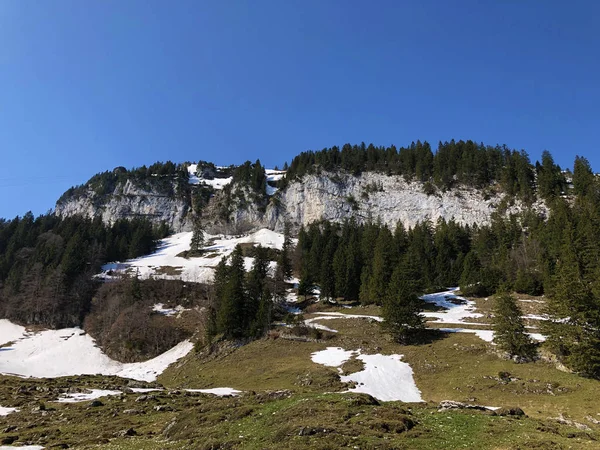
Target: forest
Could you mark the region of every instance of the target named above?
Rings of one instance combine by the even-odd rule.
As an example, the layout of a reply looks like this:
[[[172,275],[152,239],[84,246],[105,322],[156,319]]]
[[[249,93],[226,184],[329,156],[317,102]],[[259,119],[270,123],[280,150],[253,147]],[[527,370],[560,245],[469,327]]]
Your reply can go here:
[[[152,252],[158,240],[170,234],[166,225],[155,226],[145,219],[119,220],[110,226],[104,225],[100,219],[91,220],[78,217],[60,218],[52,214],[41,215],[36,218],[30,213],[9,221],[0,220],[0,315],[18,323],[43,325],[56,328],[80,325],[89,309],[92,296],[99,284],[93,277],[106,262],[132,258]]]

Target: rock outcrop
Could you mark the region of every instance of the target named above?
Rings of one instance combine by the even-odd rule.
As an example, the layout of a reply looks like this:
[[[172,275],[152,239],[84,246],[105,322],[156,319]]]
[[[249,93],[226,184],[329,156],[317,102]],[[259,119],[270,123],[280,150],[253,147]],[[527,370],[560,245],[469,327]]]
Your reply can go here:
[[[493,212],[506,207],[506,213],[515,213],[522,210],[523,205],[517,201],[510,206],[504,201],[504,195],[495,192],[493,188],[486,190],[480,190],[469,188],[457,188],[444,192],[419,182],[406,182],[402,176],[390,176],[371,172],[357,176],[335,173],[323,173],[319,175],[306,175],[300,180],[293,181],[284,189],[278,192],[262,213],[252,206],[236,209],[230,216],[230,222],[238,224],[253,224],[257,227],[264,227],[281,231],[286,220],[296,227],[320,220],[339,222],[354,217],[358,222],[379,221],[393,228],[400,220],[407,227],[411,227],[418,223],[429,220],[434,223],[441,218],[448,220],[452,219],[461,224],[489,224]],[[533,205],[534,210],[543,213],[547,212],[542,202]]]
[[[493,213],[501,209],[507,213],[519,212],[524,208],[518,200],[509,205],[504,196],[492,186],[482,190],[461,187],[446,191],[442,191],[429,184],[407,181],[401,176],[389,176],[381,173],[367,172],[357,176],[339,172],[331,173],[323,172],[319,174],[312,174],[291,182],[271,196],[266,204],[257,204],[248,189],[237,186],[216,192],[202,213],[209,232],[231,232],[265,228],[281,231],[286,220],[295,228],[321,220],[339,222],[354,217],[358,222],[379,221],[393,228],[400,220],[407,228],[427,220],[435,223],[438,219],[453,220],[461,224],[488,224]],[[185,195],[166,195],[147,187],[141,188],[129,180],[116,186],[113,193],[100,196],[90,189],[83,195],[74,196],[58,203],[56,207],[56,214],[63,216],[78,214],[88,217],[101,217],[106,224],[122,218],[145,217],[157,223],[166,222],[175,231],[189,230],[191,205],[189,192]],[[546,208],[542,202],[533,205],[534,210],[545,214]]]
[[[104,223],[113,223],[118,219],[142,217],[147,218],[156,223],[166,222],[175,231],[180,231],[188,226],[188,213],[190,209],[189,196],[184,193],[180,195],[169,195],[148,187],[143,188],[129,180],[122,183],[118,183],[113,192],[107,194],[99,195],[91,188],[82,193],[57,202],[54,213],[60,216],[68,216],[79,215],[90,218],[101,217]]]

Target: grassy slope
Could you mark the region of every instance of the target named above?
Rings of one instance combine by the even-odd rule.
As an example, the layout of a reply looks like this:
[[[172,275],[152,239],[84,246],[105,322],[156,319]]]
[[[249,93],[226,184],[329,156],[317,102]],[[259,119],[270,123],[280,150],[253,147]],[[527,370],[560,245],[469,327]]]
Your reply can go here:
[[[69,405],[50,403],[59,391],[71,386],[118,387],[124,381],[102,377],[81,377],[33,382],[5,376],[0,381],[0,406],[20,406],[21,412],[0,418],[0,438],[18,435],[21,442],[57,444],[64,443],[76,448],[139,449],[185,448],[337,448],[347,446],[362,448],[453,449],[460,448],[503,449],[524,448],[600,448],[600,429],[586,418],[600,418],[596,400],[599,382],[558,371],[548,363],[517,364],[499,359],[488,344],[471,334],[433,334],[430,342],[417,346],[400,346],[390,341],[375,322],[360,319],[335,319],[322,322],[340,332],[328,342],[297,342],[280,339],[260,340],[238,348],[229,348],[215,355],[192,354],[166,371],[159,380],[166,387],[206,388],[228,386],[248,392],[239,398],[217,398],[203,395],[163,391],[150,401],[136,403],[137,393],[102,399],[104,406],[92,409],[87,402]],[[364,353],[401,353],[414,370],[416,383],[427,403],[410,405],[394,402],[377,404],[365,395],[330,393],[344,390],[335,369],[317,365],[310,360],[310,354],[328,346],[340,346],[346,349],[362,349]],[[493,416],[481,412],[457,411],[437,412],[437,403],[445,398],[491,406],[520,406],[530,417],[522,418]],[[584,431],[557,422],[554,418],[560,415],[592,427]],[[138,436],[118,437],[120,432],[133,427]],[[158,412],[153,409],[159,404],[168,405],[174,411]],[[45,403],[50,411],[34,411],[40,401]],[[510,372],[512,381],[501,380],[499,372]],[[263,393],[283,389],[292,391],[280,394]],[[123,413],[129,409],[138,410],[135,414]],[[372,307],[368,314],[377,314]],[[367,313],[358,309],[352,313]],[[8,431],[11,425],[18,429]]]

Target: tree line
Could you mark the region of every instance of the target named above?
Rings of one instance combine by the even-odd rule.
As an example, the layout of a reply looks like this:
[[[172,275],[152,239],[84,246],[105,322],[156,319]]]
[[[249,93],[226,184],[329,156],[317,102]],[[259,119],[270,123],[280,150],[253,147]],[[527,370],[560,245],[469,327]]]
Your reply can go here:
[[[356,175],[366,171],[375,171],[392,175],[400,175],[406,179],[432,183],[442,189],[446,190],[458,185],[483,188],[496,183],[509,195],[518,197],[528,201],[534,200],[536,192],[545,199],[560,195],[567,185],[564,175],[547,150],[543,154],[541,163],[532,164],[527,153],[523,150],[519,151],[503,146],[487,146],[482,143],[478,144],[470,140],[439,142],[435,153],[428,142],[417,141],[406,147],[366,145],[363,141],[360,145],[345,144],[342,148],[336,146],[318,151],[309,151],[303,152],[294,158],[289,166],[286,178],[286,182],[320,170],[333,171],[340,169]]]

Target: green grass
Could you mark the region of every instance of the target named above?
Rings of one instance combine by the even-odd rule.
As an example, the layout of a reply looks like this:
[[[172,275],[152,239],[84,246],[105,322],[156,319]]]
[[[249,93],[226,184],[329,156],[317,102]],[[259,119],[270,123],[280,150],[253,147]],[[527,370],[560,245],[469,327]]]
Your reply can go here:
[[[223,342],[217,351],[192,353],[168,369],[158,380],[168,389],[159,393],[151,401],[135,402],[140,394],[131,393],[101,399],[103,406],[92,409],[88,403],[60,404],[51,402],[69,387],[124,389],[128,382],[115,377],[71,377],[53,380],[28,380],[12,377],[0,377],[0,405],[21,408],[20,412],[0,418],[0,437],[19,436],[19,442],[52,446],[62,444],[85,449],[207,449],[211,448],[286,449],[372,448],[417,449],[599,449],[600,427],[588,419],[600,419],[597,401],[600,382],[560,371],[548,362],[519,364],[499,358],[491,345],[470,334],[430,332],[420,345],[401,346],[393,342],[376,322],[365,319],[331,319],[322,323],[340,331],[329,340],[320,342],[300,342],[281,339],[263,339],[241,346]],[[340,382],[338,371],[312,362],[310,355],[329,346],[338,346],[364,353],[401,354],[413,369],[415,380],[425,402],[419,404],[381,403],[363,394],[341,394],[348,386]],[[498,416],[472,410],[439,412],[437,406],[442,399],[489,406],[522,408],[528,416],[522,418]],[[245,391],[241,397],[224,398],[188,393],[175,389],[229,387]],[[380,315],[377,307],[337,310],[354,314]],[[342,367],[346,374],[362,370],[362,362],[353,358]],[[590,430],[582,430],[557,422],[558,415],[586,425]],[[133,427],[137,436],[120,436],[121,432]],[[172,411],[158,412],[153,408],[158,405],[168,405]],[[130,409],[138,410],[136,414],[125,414]],[[39,411],[40,403],[47,407]]]

